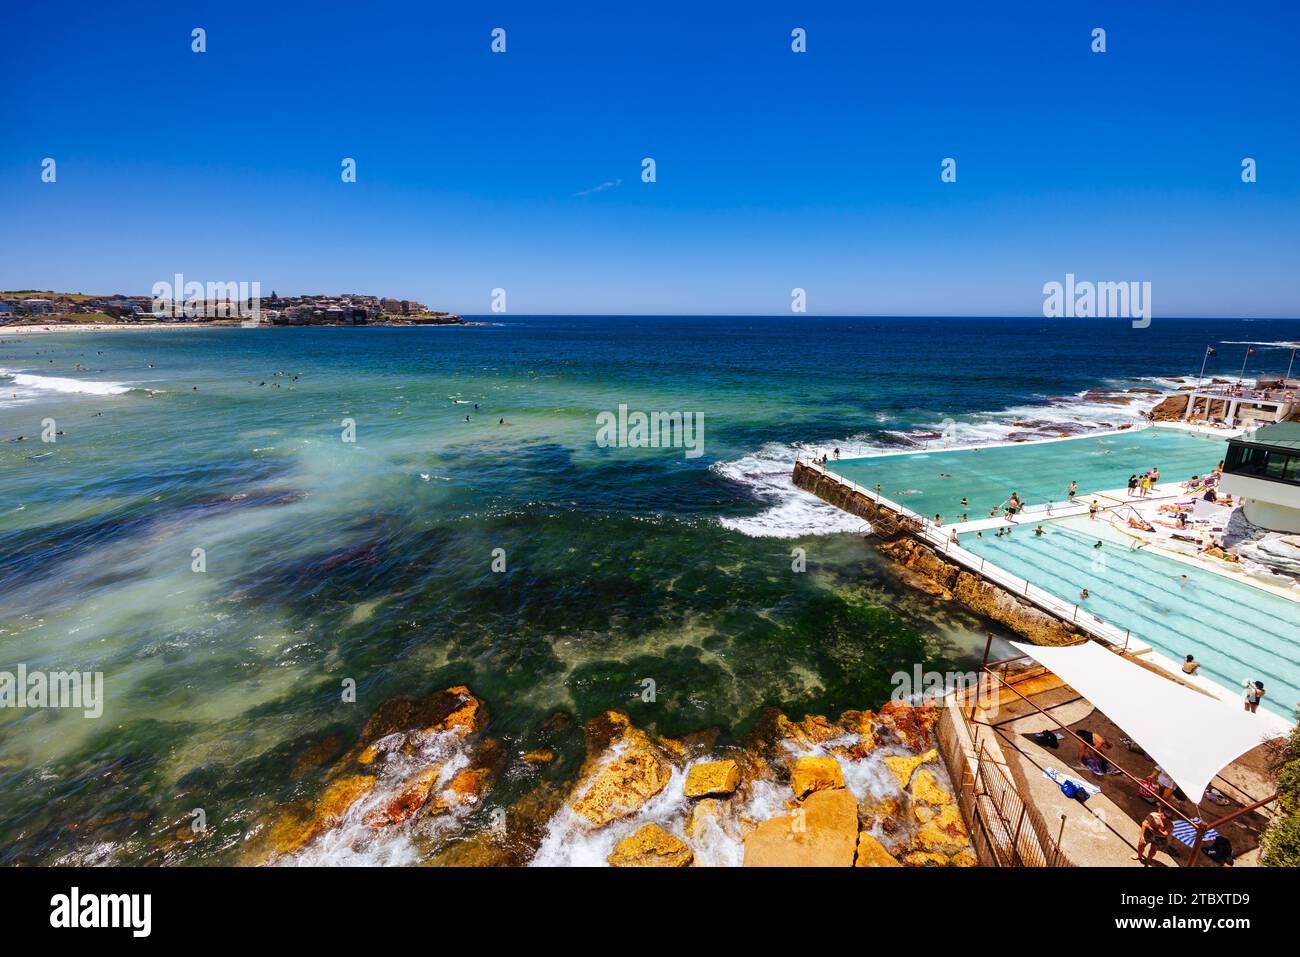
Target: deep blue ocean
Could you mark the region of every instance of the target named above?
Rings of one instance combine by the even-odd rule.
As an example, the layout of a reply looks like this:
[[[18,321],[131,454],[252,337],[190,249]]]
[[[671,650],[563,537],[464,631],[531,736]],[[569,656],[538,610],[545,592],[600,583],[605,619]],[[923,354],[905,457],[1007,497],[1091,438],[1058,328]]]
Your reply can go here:
[[[1159,397],[1123,389],[1169,389],[1198,372],[1207,344],[1217,350],[1205,373],[1235,379],[1251,340],[1246,376],[1285,372],[1290,351],[1269,345],[1300,338],[1297,321],[1159,319],[1141,331],[1124,322],[1012,319],[487,316],[464,328],[183,329],[0,336],[0,665],[103,671],[108,694],[102,721],[48,710],[0,713],[0,862],[221,862],[233,860],[249,821],[273,806],[313,793],[321,781],[294,772],[298,756],[332,732],[350,737],[384,698],[466,684],[491,704],[494,735],[526,748],[543,722],[563,712],[575,726],[607,707],[626,707],[637,723],[673,735],[714,727],[734,737],[773,705],[795,715],[880,706],[896,670],[969,666],[989,625],[954,605],[902,586],[859,533],[861,523],[793,489],[788,478],[796,454],[1053,435],[1132,422]],[[622,406],[633,412],[682,412],[704,423],[701,449],[601,447],[597,418]],[[168,839],[201,798],[217,836],[189,847]],[[546,772],[562,783],[576,765],[560,759]],[[356,681],[358,702],[340,703],[343,680]],[[792,549],[806,553],[807,571],[794,571]],[[644,679],[656,681],[655,701],[642,699]],[[40,441],[50,419],[58,440]]]

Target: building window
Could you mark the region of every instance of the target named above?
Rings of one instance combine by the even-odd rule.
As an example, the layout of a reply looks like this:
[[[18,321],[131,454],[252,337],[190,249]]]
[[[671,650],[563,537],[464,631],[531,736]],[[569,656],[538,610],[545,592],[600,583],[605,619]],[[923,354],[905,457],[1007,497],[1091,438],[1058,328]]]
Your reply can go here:
[[[1300,453],[1289,453],[1278,450],[1238,444],[1230,442],[1224,468],[1225,473],[1300,485]]]

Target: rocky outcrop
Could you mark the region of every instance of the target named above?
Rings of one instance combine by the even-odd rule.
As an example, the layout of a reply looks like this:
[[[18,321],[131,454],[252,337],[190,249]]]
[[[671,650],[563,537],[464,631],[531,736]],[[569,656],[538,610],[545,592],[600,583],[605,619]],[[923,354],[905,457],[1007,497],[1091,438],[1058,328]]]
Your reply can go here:
[[[256,829],[242,859],[244,863],[263,863],[301,851],[328,831],[346,826],[377,833],[403,824],[422,813],[439,814],[477,803],[495,779],[501,765],[501,748],[497,742],[476,740],[487,723],[487,707],[464,686],[456,686],[425,698],[404,696],[386,700],[367,722],[357,739],[323,775],[324,787],[315,801],[296,802],[280,809],[272,821]],[[318,754],[340,750],[341,742],[313,746],[294,764],[293,777],[301,777],[318,763]],[[451,773],[450,757],[469,755],[467,765]],[[445,771],[451,778],[441,785]]]
[[[693,853],[685,843],[656,824],[651,823],[643,826],[631,836],[620,841],[608,858],[608,863],[615,867],[685,867],[692,863]]]
[[[878,546],[880,550],[904,567],[932,581],[943,589],[943,593],[960,601],[970,609],[999,623],[1039,645],[1061,645],[1075,643],[1086,636],[1066,623],[992,583],[943,558],[927,545],[912,538],[901,538]]]
[[[574,793],[579,796],[572,802],[572,810],[596,828],[634,813],[665,788],[672,775],[672,766],[664,749],[655,743],[641,730],[633,726],[625,713],[610,711],[588,725],[589,756]]]
[[[1182,419],[1187,407],[1188,395],[1173,394],[1166,397],[1148,412],[1148,418],[1154,421],[1177,421]]]

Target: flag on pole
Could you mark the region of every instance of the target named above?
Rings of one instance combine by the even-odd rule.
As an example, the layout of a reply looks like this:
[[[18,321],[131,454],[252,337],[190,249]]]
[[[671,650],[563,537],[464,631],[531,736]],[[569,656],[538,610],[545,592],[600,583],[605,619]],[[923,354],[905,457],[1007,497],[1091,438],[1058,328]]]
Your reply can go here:
[[[1211,346],[1207,346],[1206,353],[1207,356],[1214,356],[1217,354],[1215,349]]]

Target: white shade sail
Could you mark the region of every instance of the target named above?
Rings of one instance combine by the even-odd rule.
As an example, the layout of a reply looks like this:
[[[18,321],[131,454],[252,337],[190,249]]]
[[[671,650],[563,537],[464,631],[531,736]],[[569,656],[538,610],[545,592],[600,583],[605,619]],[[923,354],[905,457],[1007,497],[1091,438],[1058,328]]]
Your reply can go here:
[[[1132,662],[1092,641],[1067,647],[1045,647],[1011,641],[1018,650],[1039,662],[1076,690],[1150,755],[1192,800],[1199,801],[1211,780],[1236,758],[1269,739],[1286,735],[1291,727],[1277,715],[1262,711],[1254,714],[1176,683]]]

